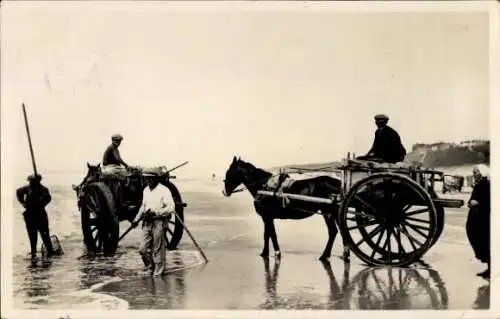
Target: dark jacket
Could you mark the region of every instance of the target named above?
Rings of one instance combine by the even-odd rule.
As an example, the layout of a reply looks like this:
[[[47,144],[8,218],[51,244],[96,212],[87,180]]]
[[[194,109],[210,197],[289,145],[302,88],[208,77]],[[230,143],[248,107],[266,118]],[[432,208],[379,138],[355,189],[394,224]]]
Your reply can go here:
[[[103,157],[103,164],[104,166],[109,165],[123,165],[127,167],[128,166],[121,158],[118,148],[116,148],[112,143],[106,150]]]
[[[388,126],[386,126],[380,129],[377,129],[372,147],[368,153],[368,154],[372,153],[374,157],[382,159],[384,162],[393,163],[403,161],[406,155],[406,150],[402,144],[399,134],[395,130]]]
[[[28,185],[19,188],[16,192],[17,198],[20,203],[25,207],[27,213],[45,212],[45,207],[50,203],[52,198],[48,189],[44,186],[40,184],[36,186]]]
[[[479,204],[478,208],[480,212],[489,217],[491,207],[490,196],[490,182],[487,178],[483,178],[474,186],[469,202],[472,200],[476,200]]]

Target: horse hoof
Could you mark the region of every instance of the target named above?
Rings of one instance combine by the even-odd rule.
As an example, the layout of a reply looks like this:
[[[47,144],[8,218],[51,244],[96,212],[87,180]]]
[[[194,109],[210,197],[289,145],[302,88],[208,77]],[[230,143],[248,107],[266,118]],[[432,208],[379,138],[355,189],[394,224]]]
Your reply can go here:
[[[268,258],[269,257],[269,253],[267,253],[263,252],[259,255],[264,258]]]
[[[275,252],[275,258],[277,258],[277,259],[281,258],[281,252],[277,251],[279,252]]]
[[[323,256],[323,255],[319,257],[319,260],[322,261],[326,261],[331,257],[329,256]]]

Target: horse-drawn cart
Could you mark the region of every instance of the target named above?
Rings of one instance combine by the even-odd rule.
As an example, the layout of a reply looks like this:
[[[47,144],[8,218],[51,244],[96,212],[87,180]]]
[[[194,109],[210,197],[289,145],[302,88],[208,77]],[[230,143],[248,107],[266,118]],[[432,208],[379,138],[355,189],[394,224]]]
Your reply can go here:
[[[339,207],[336,221],[346,246],[356,254],[363,262],[375,266],[389,265],[394,266],[405,266],[419,260],[437,241],[444,230],[444,208],[461,208],[464,204],[463,200],[438,198],[434,189],[434,181],[442,178],[442,172],[405,164],[391,164],[345,159],[342,163],[321,171],[322,174],[335,173],[340,181],[340,190],[334,193],[328,198],[286,192],[286,190],[278,192],[259,189],[256,194],[265,197],[278,197],[286,200],[292,208],[296,202],[307,202]]]
[[[116,252],[119,240],[126,234],[119,235],[119,222],[126,220],[131,222],[138,213],[142,201],[143,191],[146,185],[146,175],[155,175],[161,179],[161,183],[169,189],[174,200],[176,213],[171,215],[166,225],[166,233],[167,249],[175,250],[181,239],[183,234],[184,209],[187,205],[182,200],[180,192],[171,181],[174,177],[163,167],[145,169],[136,167],[117,172],[107,171],[99,165],[95,166],[88,164],[88,171],[86,177],[79,185],[73,185],[77,198],[78,205],[81,215],[81,223],[84,242],[88,251],[94,253],[103,253],[110,256]]]

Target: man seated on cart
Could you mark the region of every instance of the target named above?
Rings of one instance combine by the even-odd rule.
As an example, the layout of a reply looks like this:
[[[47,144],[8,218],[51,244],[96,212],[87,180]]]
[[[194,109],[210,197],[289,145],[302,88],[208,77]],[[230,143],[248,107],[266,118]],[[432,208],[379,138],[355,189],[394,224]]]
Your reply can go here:
[[[367,155],[356,157],[360,160],[375,161],[380,161],[392,164],[403,161],[406,155],[406,150],[402,144],[400,136],[394,129],[387,125],[389,118],[385,115],[379,114],[375,116],[375,121],[377,128],[373,144]]]
[[[103,163],[102,171],[103,175],[116,177],[119,180],[110,184],[116,196],[120,196],[121,192],[121,185],[127,178],[130,175],[128,171],[129,165],[123,161],[121,157],[118,149],[121,144],[123,137],[119,134],[114,134],[111,138],[112,142],[107,148],[104,153],[102,165]]]

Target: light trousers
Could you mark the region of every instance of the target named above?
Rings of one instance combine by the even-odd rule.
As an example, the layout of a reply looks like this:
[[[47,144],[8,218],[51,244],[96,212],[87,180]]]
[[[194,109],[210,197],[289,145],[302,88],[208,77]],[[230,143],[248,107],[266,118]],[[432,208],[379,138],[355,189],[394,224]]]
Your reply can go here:
[[[152,272],[154,276],[161,276],[165,270],[166,258],[166,253],[165,224],[166,218],[143,222],[142,228],[143,234],[143,238],[142,245],[139,252],[140,252],[142,259],[145,264],[147,269]]]

